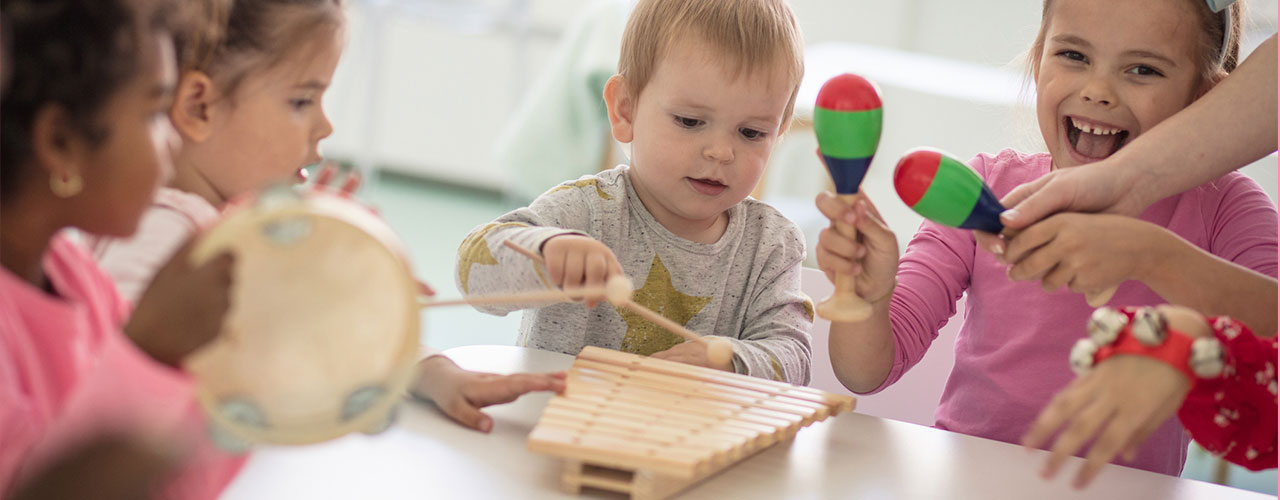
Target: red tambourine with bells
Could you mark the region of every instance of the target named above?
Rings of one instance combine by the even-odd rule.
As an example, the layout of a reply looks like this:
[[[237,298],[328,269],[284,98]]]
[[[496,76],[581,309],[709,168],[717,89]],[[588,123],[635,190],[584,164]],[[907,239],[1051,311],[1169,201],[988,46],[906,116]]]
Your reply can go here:
[[[221,221],[204,233],[191,254],[195,266],[226,250],[236,255],[232,306],[219,337],[192,356],[185,365],[197,382],[197,398],[210,417],[211,433],[219,446],[233,451],[246,450],[252,443],[307,444],[328,440],[353,432],[377,433],[389,426],[412,376],[420,345],[418,286],[410,271],[401,242],[387,224],[366,207],[340,193],[278,185],[236,202]]]

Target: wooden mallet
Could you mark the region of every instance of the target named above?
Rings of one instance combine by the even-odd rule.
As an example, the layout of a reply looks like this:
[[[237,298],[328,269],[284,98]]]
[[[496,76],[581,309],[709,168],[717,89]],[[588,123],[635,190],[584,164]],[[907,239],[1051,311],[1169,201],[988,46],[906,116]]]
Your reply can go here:
[[[730,363],[733,355],[732,344],[726,339],[716,336],[702,336],[648,308],[632,301],[633,285],[627,277],[619,274],[609,278],[603,288],[585,288],[569,291],[554,291],[561,293],[572,293],[578,297],[589,295],[603,295],[611,304],[631,311],[689,341],[703,342],[708,350],[708,358],[715,366],[725,366]],[[530,259],[534,262],[545,267],[546,263],[542,256],[510,240],[505,240],[504,245]]]

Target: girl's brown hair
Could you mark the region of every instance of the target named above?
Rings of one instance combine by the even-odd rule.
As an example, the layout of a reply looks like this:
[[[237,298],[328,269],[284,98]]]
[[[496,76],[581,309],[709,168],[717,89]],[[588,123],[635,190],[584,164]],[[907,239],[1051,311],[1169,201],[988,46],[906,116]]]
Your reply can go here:
[[[1201,71],[1201,77],[1206,80],[1212,80],[1220,71],[1228,73],[1234,70],[1238,63],[1240,48],[1240,39],[1242,34],[1243,2],[1237,1],[1228,8],[1230,12],[1230,26],[1226,26],[1226,20],[1222,14],[1214,12],[1204,0],[1183,0],[1191,3],[1199,21],[1200,30],[1199,52],[1197,56],[1197,62]],[[1050,20],[1050,8],[1053,0],[1044,0],[1040,29],[1028,55],[1028,68],[1033,72],[1044,53],[1046,30]],[[1229,36],[1224,36],[1229,31]]]
[[[323,29],[338,30],[343,24],[342,0],[197,0],[191,6],[191,16],[203,19],[204,23],[190,23],[190,28],[175,34],[175,46],[180,57],[179,66],[182,71],[195,70],[203,72],[221,86],[224,94],[232,95],[247,75],[272,68],[282,62],[296,48],[313,39],[314,34]]]

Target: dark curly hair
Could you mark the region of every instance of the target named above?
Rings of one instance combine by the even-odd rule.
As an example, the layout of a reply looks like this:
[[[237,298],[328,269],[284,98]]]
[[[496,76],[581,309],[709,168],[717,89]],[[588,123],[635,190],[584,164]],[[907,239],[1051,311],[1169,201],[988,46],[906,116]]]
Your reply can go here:
[[[146,34],[171,31],[175,19],[173,6],[166,0],[5,0],[0,11],[9,32],[8,46],[22,48],[10,51],[8,61],[12,74],[6,93],[0,103],[0,195],[12,194],[32,153],[31,127],[38,111],[49,104],[64,108],[78,132],[92,142],[99,143],[107,138],[110,132],[101,122],[99,114],[110,98],[141,69],[140,48]]]

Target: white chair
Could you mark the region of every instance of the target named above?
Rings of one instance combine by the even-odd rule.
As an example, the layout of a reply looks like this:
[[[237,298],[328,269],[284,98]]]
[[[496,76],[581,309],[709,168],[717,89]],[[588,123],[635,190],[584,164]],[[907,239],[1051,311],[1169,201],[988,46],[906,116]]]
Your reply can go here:
[[[944,327],[924,358],[896,383],[878,394],[858,397],[856,412],[927,426],[933,426],[935,410],[954,362],[954,343],[961,321],[954,317]],[[810,387],[843,394],[851,393],[837,380],[832,367],[828,345],[830,322],[818,316],[812,328],[812,358]],[[834,287],[820,270],[806,267],[802,271],[802,290],[816,303],[830,295]],[[963,298],[957,306],[957,310],[963,311]]]

